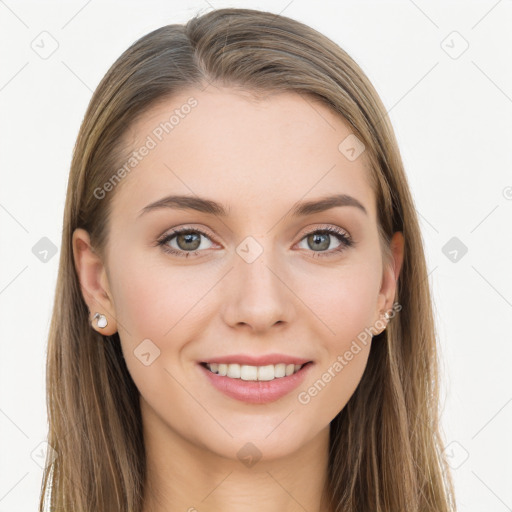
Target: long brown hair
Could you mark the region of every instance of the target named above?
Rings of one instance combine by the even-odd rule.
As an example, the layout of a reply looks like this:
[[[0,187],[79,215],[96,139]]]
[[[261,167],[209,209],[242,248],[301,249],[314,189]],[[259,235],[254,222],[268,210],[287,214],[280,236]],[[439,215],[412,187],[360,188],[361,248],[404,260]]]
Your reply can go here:
[[[336,43],[306,25],[284,16],[255,10],[225,8],[194,16],[188,23],[163,26],[139,39],[116,60],[94,92],[80,129],[71,164],[63,222],[60,262],[47,354],[47,407],[49,424],[47,466],[44,473],[39,510],[43,510],[47,498],[52,511],[141,512],[144,499],[145,459],[138,391],[126,367],[117,333],[106,338],[91,328],[88,308],[83,298],[73,258],[72,235],[76,228],[86,229],[96,250],[102,255],[108,235],[109,208],[114,191],[100,201],[94,191],[107,182],[122,163],[127,147],[123,140],[126,128],[156,103],[184,90],[218,84],[259,92],[291,91],[318,99],[345,119],[366,148],[377,205],[379,227],[385,258],[390,258],[386,246],[395,231],[401,231],[405,237],[404,258],[395,299],[403,308],[371,346],[367,367],[358,388],[342,411],[331,421],[327,500],[334,512],[446,512],[456,510],[453,485],[443,453],[443,441],[440,433],[437,341],[423,245],[416,213],[394,133],[381,100],[360,67]]]

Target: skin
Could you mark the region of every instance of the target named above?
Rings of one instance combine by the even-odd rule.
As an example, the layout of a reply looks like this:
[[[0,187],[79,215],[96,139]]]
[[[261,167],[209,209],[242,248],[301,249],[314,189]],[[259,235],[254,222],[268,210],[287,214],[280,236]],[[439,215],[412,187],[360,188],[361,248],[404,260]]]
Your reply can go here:
[[[403,235],[396,232],[391,242],[393,264],[384,267],[378,238],[375,196],[369,184],[366,154],[350,162],[337,148],[351,131],[347,123],[321,103],[288,91],[257,100],[237,89],[209,87],[185,92],[148,111],[129,131],[127,139],[138,149],[155,127],[192,95],[199,103],[115,188],[105,262],[92,250],[87,232],[78,228],[73,235],[75,262],[84,296],[92,315],[97,311],[107,316],[108,327],[96,330],[108,335],[118,331],[129,371],[140,393],[148,469],[148,489],[143,512],[162,512],[168,510],[242,512],[257,509],[268,511],[319,511],[326,476],[330,421],[343,409],[359,383],[366,367],[371,341],[307,404],[299,403],[297,393],[308,389],[350,346],[360,333],[382,319],[385,311],[391,312],[403,256]],[[234,353],[261,355],[276,352],[307,358],[315,363],[305,383],[278,401],[266,404],[249,404],[226,396],[213,387],[198,366],[198,361]],[[208,197],[231,208],[226,218],[188,210],[164,208],[138,216],[143,207],[172,193]],[[179,226],[207,230],[196,256],[182,257],[168,254],[154,241]],[[338,207],[302,218],[288,215],[295,203],[336,193],[350,194],[365,206],[367,214],[352,206]],[[318,252],[306,235],[328,226],[337,226],[352,237],[356,245],[334,253],[341,242],[332,234]],[[250,235],[262,246],[262,254],[250,264],[238,255],[235,248]],[[160,355],[147,367],[133,352],[147,338],[160,350]],[[249,441],[261,452],[261,460],[248,468],[236,454]],[[186,253],[188,245],[176,237],[167,244]]]

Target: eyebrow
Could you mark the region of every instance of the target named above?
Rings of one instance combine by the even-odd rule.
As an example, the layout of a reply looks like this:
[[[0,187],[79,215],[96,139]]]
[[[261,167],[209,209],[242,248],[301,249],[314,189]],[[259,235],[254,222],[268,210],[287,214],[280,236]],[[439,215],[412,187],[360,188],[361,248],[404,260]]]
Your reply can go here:
[[[144,207],[139,213],[139,217],[148,212],[164,208],[187,209],[194,210],[203,213],[224,217],[228,216],[230,209],[212,200],[195,196],[174,195],[170,195],[154,202]],[[293,217],[301,217],[321,212],[337,207],[351,206],[355,207],[367,215],[368,213],[362,203],[352,196],[344,194],[325,196],[314,200],[298,203],[292,208],[291,213]]]

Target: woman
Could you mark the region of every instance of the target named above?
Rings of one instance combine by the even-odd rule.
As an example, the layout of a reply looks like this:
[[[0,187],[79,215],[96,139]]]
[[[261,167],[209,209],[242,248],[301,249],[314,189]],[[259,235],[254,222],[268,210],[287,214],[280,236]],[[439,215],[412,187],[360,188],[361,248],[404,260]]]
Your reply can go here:
[[[443,456],[438,411],[438,375],[435,328],[420,229],[394,134],[378,95],[358,65],[335,43],[307,26],[284,16],[248,9],[218,9],[192,19],[185,25],[167,25],[137,40],[114,64],[94,92],[77,140],[68,184],[60,265],[48,351],[47,379],[49,426],[48,442],[57,455],[49,460],[43,483],[52,510],[110,512],[290,510],[365,512],[455,511],[452,482]]]

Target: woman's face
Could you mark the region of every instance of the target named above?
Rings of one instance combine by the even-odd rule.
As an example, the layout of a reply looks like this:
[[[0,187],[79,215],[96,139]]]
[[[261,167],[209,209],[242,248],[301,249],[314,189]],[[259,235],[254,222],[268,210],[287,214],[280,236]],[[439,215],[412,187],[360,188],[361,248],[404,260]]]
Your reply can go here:
[[[382,331],[383,312],[391,309],[395,292],[395,271],[384,268],[379,244],[375,198],[369,184],[366,154],[353,138],[349,126],[320,102],[294,93],[281,93],[257,102],[244,93],[210,86],[205,91],[191,90],[158,105],[132,126],[126,140],[137,155],[118,176],[120,183],[103,186],[101,194],[113,194],[104,278],[108,299],[100,299],[110,324],[119,332],[126,363],[140,394],[145,427],[178,436],[205,451],[233,459],[248,451],[268,459],[282,456],[325,434],[332,419],[341,411],[355,390],[367,363],[372,333]],[[325,208],[310,206],[299,211],[300,205],[344,195],[354,199]],[[292,361],[310,362],[293,377],[278,377]],[[214,374],[201,363],[236,363],[224,368],[231,377]],[[236,362],[267,369],[242,368],[245,378],[275,379],[258,381],[237,378]],[[185,228],[189,233],[172,236],[173,230]],[[98,311],[98,303],[91,303],[91,312]],[[399,244],[393,249],[400,260]],[[185,196],[167,200],[167,196]]]

